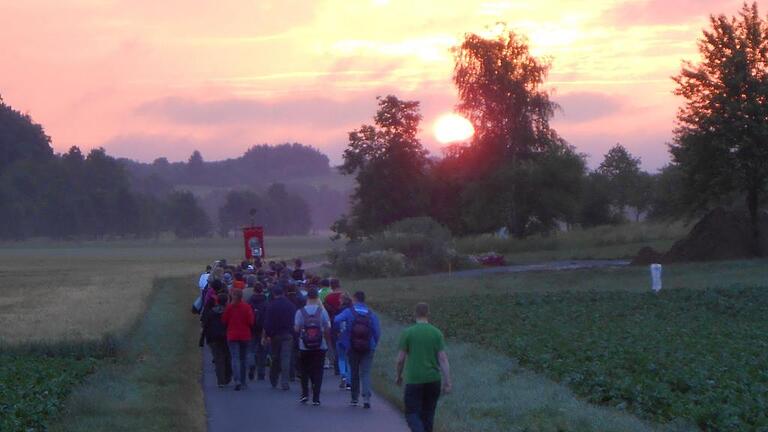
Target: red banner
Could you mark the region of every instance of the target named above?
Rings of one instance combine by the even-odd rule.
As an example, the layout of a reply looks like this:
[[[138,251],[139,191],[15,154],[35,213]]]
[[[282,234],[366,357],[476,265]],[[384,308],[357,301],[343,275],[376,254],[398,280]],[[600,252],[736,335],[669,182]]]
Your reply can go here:
[[[246,260],[250,260],[253,258],[264,258],[265,256],[263,227],[252,227],[243,227],[243,234],[245,254]]]

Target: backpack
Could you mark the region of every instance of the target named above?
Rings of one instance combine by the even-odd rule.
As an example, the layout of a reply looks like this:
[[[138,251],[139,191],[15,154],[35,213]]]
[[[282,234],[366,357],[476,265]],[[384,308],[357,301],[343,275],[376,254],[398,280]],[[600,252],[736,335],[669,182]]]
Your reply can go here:
[[[318,307],[314,314],[310,315],[304,307],[300,309],[303,316],[303,325],[301,333],[301,337],[305,347],[308,350],[321,350],[323,338],[322,317],[322,308]]]
[[[352,307],[350,309],[353,315],[353,320],[350,332],[351,346],[353,350],[360,352],[366,352],[370,350],[371,346],[370,342],[372,333],[371,328],[372,323],[371,317],[371,313],[365,314],[360,314]]]

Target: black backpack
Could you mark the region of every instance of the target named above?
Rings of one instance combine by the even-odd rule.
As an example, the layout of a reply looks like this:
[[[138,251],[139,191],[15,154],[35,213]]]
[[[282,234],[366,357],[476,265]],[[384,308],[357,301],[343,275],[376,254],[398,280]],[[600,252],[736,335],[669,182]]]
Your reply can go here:
[[[363,314],[359,314],[352,306],[350,309],[353,315],[353,321],[350,332],[351,344],[352,349],[358,352],[366,352],[370,350],[371,346],[370,342],[372,333],[371,328],[372,324],[371,313]]]
[[[305,347],[308,350],[321,350],[323,338],[322,317],[322,309],[318,306],[315,313],[311,315],[307,312],[305,307],[300,309],[303,316],[303,325],[301,331],[301,337]]]

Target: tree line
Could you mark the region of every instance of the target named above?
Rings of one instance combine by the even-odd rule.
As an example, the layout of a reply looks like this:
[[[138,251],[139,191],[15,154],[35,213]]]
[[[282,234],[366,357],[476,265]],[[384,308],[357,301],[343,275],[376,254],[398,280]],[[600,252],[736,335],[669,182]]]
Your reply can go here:
[[[401,100],[394,96],[380,97],[372,123],[350,132],[340,171],[356,179],[350,211],[332,226],[337,235],[355,239],[373,235],[398,220],[428,215],[458,235],[491,232],[504,227],[516,237],[548,232],[570,225],[588,226],[621,223],[629,216],[627,209],[633,209],[635,218],[671,219],[696,216],[719,204],[749,211],[755,239],[759,234],[758,214],[768,181],[768,20],[760,18],[756,4],[744,6],[737,17],[712,16],[710,30],[705,31],[699,45],[702,56],[701,64],[684,63],[675,92],[686,100],[679,112],[673,141],[669,146],[672,162],[654,175],[641,171],[639,160],[619,144],[610,149],[597,169],[589,171],[582,156],[549,125],[558,107],[543,88],[551,63],[532,56],[525,38],[509,30],[492,39],[470,33],[454,51],[455,61],[453,80],[460,98],[456,110],[471,122],[476,130],[469,142],[450,146],[441,159],[431,159],[418,138],[421,117],[418,101]]]
[[[132,175],[125,162],[107,155],[104,149],[96,148],[85,154],[76,146],[61,154],[55,154],[44,129],[27,115],[12,108],[0,98],[0,198],[4,204],[0,209],[0,239],[15,240],[41,236],[60,239],[120,237],[156,237],[165,232],[172,232],[179,238],[210,236],[214,231],[214,225],[199,199],[191,191],[177,190],[153,178]],[[232,207],[229,194],[220,212],[223,216],[218,232],[226,232],[250,221],[228,211],[247,213],[250,208],[256,208],[266,217],[261,220],[270,235],[306,234],[311,226],[307,204],[301,197],[289,192],[280,184],[272,184],[262,198],[252,193],[246,200],[248,208]]]

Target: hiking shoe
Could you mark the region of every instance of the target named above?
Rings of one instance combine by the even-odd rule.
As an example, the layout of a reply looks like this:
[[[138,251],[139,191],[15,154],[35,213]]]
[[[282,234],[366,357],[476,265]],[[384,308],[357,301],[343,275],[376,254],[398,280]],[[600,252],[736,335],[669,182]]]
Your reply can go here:
[[[308,397],[306,396],[302,396],[299,401],[302,404],[306,404],[308,401]]]
[[[350,405],[354,407],[358,407],[359,406],[359,402],[356,400],[352,400],[350,403]]]
[[[352,389],[351,385],[348,382],[346,385],[346,390],[351,391]]]
[[[366,409],[370,409],[371,407],[371,406],[370,402],[364,402],[363,408]]]
[[[346,389],[346,383],[344,379],[341,379],[339,386],[340,389]]]
[[[240,391],[242,387],[241,388],[241,384],[237,384],[234,388],[235,391]]]
[[[223,384],[218,384],[218,388],[223,390],[223,388],[224,390],[226,386]]]
[[[313,401],[312,405],[316,407],[320,406],[321,404],[319,400],[314,400],[316,401]]]

